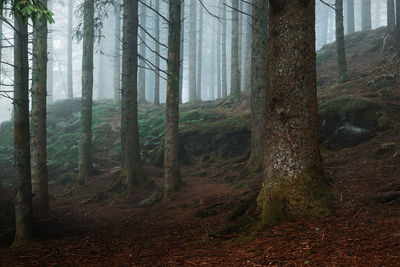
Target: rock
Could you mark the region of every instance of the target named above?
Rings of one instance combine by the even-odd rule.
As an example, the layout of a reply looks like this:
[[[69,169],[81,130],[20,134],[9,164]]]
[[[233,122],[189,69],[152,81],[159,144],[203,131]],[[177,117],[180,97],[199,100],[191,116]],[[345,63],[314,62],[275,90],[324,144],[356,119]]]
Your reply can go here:
[[[394,143],[384,143],[386,144],[382,144],[379,149],[375,152],[374,157],[377,159],[383,159],[391,157],[396,151],[396,144]]]
[[[373,137],[373,135],[371,131],[367,129],[358,127],[353,125],[347,122],[344,126],[338,128],[334,132],[330,137],[326,139],[325,143],[328,148],[334,150],[339,150],[343,148],[349,147],[353,147],[363,142],[367,141]]]

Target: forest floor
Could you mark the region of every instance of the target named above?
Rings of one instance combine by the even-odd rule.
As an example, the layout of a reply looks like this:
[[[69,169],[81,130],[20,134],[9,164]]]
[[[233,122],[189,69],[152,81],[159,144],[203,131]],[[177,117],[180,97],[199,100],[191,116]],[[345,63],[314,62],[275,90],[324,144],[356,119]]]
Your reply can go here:
[[[237,187],[232,181],[246,164],[243,157],[213,165],[202,164],[184,165],[182,171],[185,184],[182,190],[166,201],[159,201],[156,188],[162,186],[163,169],[145,164],[145,171],[154,184],[138,188],[134,197],[127,199],[115,194],[100,202],[90,202],[91,197],[112,187],[117,172],[114,168],[117,164],[104,154],[96,156],[104,158],[100,171],[87,185],[71,191],[69,186],[59,184],[50,186],[51,202],[51,213],[48,219],[38,220],[36,224],[39,235],[35,242],[28,246],[14,249],[0,248],[0,266],[217,266],[398,266],[400,259],[400,202],[395,200],[383,203],[375,200],[383,186],[400,181],[400,128],[398,119],[392,123],[397,126],[378,134],[373,138],[355,147],[334,151],[322,149],[322,155],[325,171],[332,180],[332,188],[335,198],[335,211],[330,217],[284,224],[255,231],[250,234],[240,234],[233,230],[239,222],[230,220],[233,211],[257,193],[261,185],[261,177],[256,177],[246,187]],[[367,81],[379,76],[378,71],[362,77],[359,72],[364,71],[361,64],[358,72],[352,67],[353,83],[347,83],[347,90],[359,95],[368,95],[366,87]],[[375,156],[381,144],[396,143],[397,149],[390,156],[380,159]],[[329,84],[320,90],[320,98],[326,97]],[[398,67],[390,65],[379,73],[389,73]],[[325,69],[328,74],[334,63],[326,62]],[[255,220],[249,215],[247,220]],[[353,56],[351,48],[349,57]],[[400,88],[397,81],[396,90]],[[359,78],[365,81],[361,84]]]

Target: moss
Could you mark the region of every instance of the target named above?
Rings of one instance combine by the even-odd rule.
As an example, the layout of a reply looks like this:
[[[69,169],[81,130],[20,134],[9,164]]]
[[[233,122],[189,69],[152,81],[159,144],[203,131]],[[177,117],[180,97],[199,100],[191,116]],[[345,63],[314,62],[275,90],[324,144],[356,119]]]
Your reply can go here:
[[[305,170],[298,176],[294,178],[288,177],[277,177],[269,179],[267,185],[263,186],[257,200],[258,204],[261,208],[261,225],[276,225],[284,221],[294,221],[300,219],[325,217],[331,213],[333,200],[333,196],[329,189],[327,177],[322,175],[319,168],[313,167]]]

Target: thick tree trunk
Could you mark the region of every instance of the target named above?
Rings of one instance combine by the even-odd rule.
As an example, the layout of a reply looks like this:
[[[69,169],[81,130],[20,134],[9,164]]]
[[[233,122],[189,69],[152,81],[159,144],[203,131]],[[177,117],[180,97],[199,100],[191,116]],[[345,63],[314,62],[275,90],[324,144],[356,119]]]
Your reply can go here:
[[[227,52],[226,40],[227,36],[226,35],[227,26],[226,5],[226,0],[222,0],[222,98],[226,98],[227,96],[227,55],[226,50]]]
[[[302,218],[327,216],[330,212],[330,195],[329,188],[323,177],[318,141],[318,128],[316,82],[315,22],[315,0],[293,1],[270,0],[270,14],[268,76],[269,80],[267,96],[265,163],[264,184],[258,197],[258,203],[261,208],[261,223],[266,224],[277,224],[286,220],[290,221]]]
[[[158,56],[160,53],[160,45],[157,41],[155,44],[155,53],[156,51],[155,60],[155,65],[156,69],[155,74],[155,79],[154,100],[154,104],[158,106],[159,104],[160,106],[160,71],[158,70],[160,67],[160,57]],[[160,40],[160,20],[158,15],[156,15],[155,18],[155,38],[156,40]],[[155,1],[156,3],[155,9],[158,13],[159,12],[160,6],[160,1]]]
[[[140,21],[139,40],[140,38],[139,44],[140,42],[139,49],[140,49],[139,53],[140,57],[139,62],[138,86],[138,102],[139,104],[143,104],[147,102],[145,97],[146,85],[146,69],[145,71],[146,64],[144,59],[146,58],[146,44],[145,46],[146,38],[146,34],[144,30],[146,29],[146,19],[147,21],[146,14],[146,6],[143,4],[141,4],[141,8],[139,16]],[[144,0],[144,4],[145,3],[147,2]]]
[[[164,147],[164,188],[165,196],[177,191],[182,184],[180,173],[180,167],[178,151],[179,151],[179,99],[179,83],[180,61],[180,53],[181,9],[181,0],[170,0],[169,13],[169,24],[168,47],[168,71],[167,90],[166,113],[166,125]]]
[[[387,0],[387,34],[392,34],[395,28],[396,23],[395,18],[395,0]]]
[[[73,95],[73,78],[72,57],[72,46],[73,26],[73,0],[68,0],[68,31],[67,35],[68,41],[67,39],[68,44],[67,45],[67,97],[72,99]]]
[[[184,26],[185,10],[185,1],[182,1],[181,4],[181,41],[180,50],[181,64],[179,80],[179,103],[181,104],[183,103],[182,99],[183,83],[183,74],[184,48],[184,42],[185,44],[184,36],[185,30]]]
[[[361,3],[361,30],[364,31],[370,30],[372,29],[371,16],[371,0],[362,0]]]
[[[347,28],[348,34],[351,34],[355,32],[355,25],[354,0],[347,0]]]
[[[47,103],[53,103],[54,101],[54,93],[53,74],[53,70],[54,60],[53,55],[54,51],[53,38],[53,28],[52,24],[48,24],[48,54],[47,75]],[[52,11],[53,3],[54,0],[49,0],[48,3],[48,10]]]
[[[123,33],[123,46],[122,69],[122,93],[121,116],[121,148],[122,150],[121,177],[126,187],[128,196],[130,195],[134,186],[144,182],[146,178],[142,166],[140,158],[139,136],[138,129],[138,121],[137,92],[138,88],[137,84],[138,52],[137,48],[138,40],[138,1],[124,0]]]
[[[250,171],[257,171],[261,169],[264,163],[265,131],[265,115],[266,111],[265,104],[265,98],[268,81],[268,65],[265,63],[268,62],[268,38],[269,32],[268,9],[269,5],[268,1],[260,0],[253,0],[253,6],[252,29],[253,27],[252,38],[251,65],[251,156],[248,163],[248,167]]]
[[[15,238],[12,246],[15,247],[29,243],[34,236],[32,198],[31,170],[30,151],[29,106],[29,92],[28,87],[29,81],[28,44],[28,24],[22,16],[16,16],[14,24],[14,97],[14,160],[15,192]]]
[[[46,104],[47,90],[46,86],[47,72],[47,22],[40,20],[33,20],[33,36],[32,81],[32,108],[31,117],[32,133],[31,146],[32,144],[31,157],[32,189],[34,196],[35,211],[38,216],[45,215],[47,214],[49,208],[48,197],[48,178],[47,165],[46,142],[47,131],[46,124]],[[46,6],[47,1],[42,1],[43,5]]]
[[[197,83],[196,88],[197,96],[197,100],[202,100],[202,65],[203,45],[203,8],[201,5],[199,8],[199,15],[198,44],[198,48],[197,67]]]
[[[196,2],[198,1],[191,1],[190,4],[190,31],[189,36],[190,34],[189,47],[189,102],[195,101],[197,100],[196,79],[196,50],[197,52],[196,45],[196,16],[197,18],[196,11]]]
[[[252,57],[250,57],[252,48],[252,17],[250,16],[246,16],[245,24],[246,28],[245,43],[244,58],[245,58],[244,62],[243,75],[243,85],[244,91],[246,91],[250,90],[251,86],[251,65]],[[252,0],[250,0],[246,12],[251,15],[252,13],[252,5],[251,7]]]
[[[343,0],[336,0],[335,2],[336,16],[336,49],[337,53],[338,73],[338,79],[344,81],[347,77],[347,64],[346,60],[345,43],[344,35],[343,16]]]
[[[232,0],[232,32],[231,55],[231,98],[235,101],[239,101],[241,97],[240,84],[240,80],[239,75],[240,77],[239,66],[239,49],[238,45],[239,41],[239,23],[238,16],[239,0]]]
[[[92,114],[93,92],[93,61],[94,39],[94,0],[85,0],[84,3],[83,49],[82,62],[82,96],[81,119],[80,155],[79,164],[79,183],[84,184],[91,178],[93,169],[92,162]]]
[[[217,89],[217,99],[220,99],[221,97],[221,33],[222,27],[221,23],[222,22],[218,23],[217,42]],[[219,1],[218,10],[218,17],[221,17],[221,0]]]
[[[114,103],[120,103],[121,99],[121,44],[121,0],[117,0],[117,5],[115,13],[115,32],[114,47],[115,53],[114,64],[113,77],[114,99]]]

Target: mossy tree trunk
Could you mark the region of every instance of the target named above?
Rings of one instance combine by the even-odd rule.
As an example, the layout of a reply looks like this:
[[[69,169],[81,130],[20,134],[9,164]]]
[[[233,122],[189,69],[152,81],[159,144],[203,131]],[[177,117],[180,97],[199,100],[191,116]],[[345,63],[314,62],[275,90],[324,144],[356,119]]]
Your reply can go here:
[[[253,28],[252,37],[251,66],[251,155],[248,164],[249,171],[256,171],[261,169],[264,163],[265,129],[265,98],[268,79],[268,65],[265,63],[268,62],[268,40],[269,30],[268,10],[269,2],[262,0],[254,0],[253,5],[252,28]]]
[[[146,179],[140,158],[139,136],[138,129],[138,105],[137,94],[138,88],[137,84],[138,52],[137,43],[138,45],[138,1],[124,0],[123,32],[122,67],[122,92],[121,115],[121,165],[121,177],[127,190],[127,194],[130,195],[134,186],[143,183]]]
[[[155,79],[154,100],[154,104],[158,106],[160,105],[160,71],[158,70],[160,67],[160,57],[157,55],[160,54],[160,46],[159,42],[155,42],[155,53],[156,51],[155,60],[155,69],[156,67],[155,74]],[[158,14],[157,15],[156,13],[154,22],[155,24],[155,38],[156,40],[160,40],[160,20]],[[159,12],[160,6],[160,1],[155,1],[155,8],[156,12]]]
[[[47,22],[45,21],[37,19],[33,21],[33,36],[32,81],[32,108],[31,117],[32,133],[31,146],[32,144],[31,157],[32,191],[34,195],[35,213],[40,216],[46,214],[49,208],[48,197],[48,178],[47,165],[46,142],[47,131],[46,124],[46,104],[47,90],[46,86],[47,72]],[[43,1],[42,3],[45,7],[48,1]]]
[[[338,78],[342,81],[347,79],[347,64],[346,60],[345,43],[344,35],[343,16],[343,0],[337,0],[335,1],[335,5],[336,13],[335,11],[336,21],[336,49],[337,53],[338,73]]]
[[[146,6],[144,5],[147,2],[144,0],[144,4],[141,4],[141,8],[139,16],[141,29],[139,31],[140,35],[139,46],[140,51],[139,52],[140,57],[139,60],[139,66],[138,89],[138,100],[139,104],[144,104],[147,102],[145,97],[146,85],[146,69],[145,71],[146,65],[145,61],[146,55],[146,44],[145,46],[146,38],[146,34],[145,32],[147,23],[145,22],[147,21],[146,14]]]
[[[28,25],[26,19],[21,16],[16,14],[14,20],[14,103],[14,160],[15,192],[15,238],[12,246],[15,247],[29,243],[34,236],[32,198],[31,169],[30,152],[30,137],[29,114],[29,84],[28,41]]]
[[[226,50],[227,52],[226,39],[227,22],[226,9],[226,0],[222,0],[222,98],[226,98],[227,96],[227,55]]]
[[[202,100],[202,64],[203,58],[202,60],[203,50],[203,8],[201,5],[199,8],[199,17],[198,38],[198,45],[197,68],[197,83],[196,88],[197,96],[197,100]]]
[[[258,203],[261,208],[261,224],[277,224],[283,221],[290,221],[303,218],[327,216],[330,212],[330,190],[324,179],[318,143],[318,131],[316,77],[315,26],[315,0],[290,1],[270,0],[270,12],[268,76],[269,80],[266,98],[266,134],[264,183],[258,197]]]
[[[115,17],[115,32],[114,47],[115,53],[114,64],[113,77],[114,99],[114,103],[120,103],[121,99],[121,50],[121,8],[122,8],[121,4],[121,0],[117,0],[116,4]]]
[[[79,162],[79,184],[86,184],[92,176],[93,169],[92,162],[92,115],[93,93],[93,61],[94,39],[94,0],[85,0],[84,3],[83,49],[82,62],[82,96],[81,119],[80,155]]]
[[[372,29],[371,14],[371,0],[362,0],[361,3],[361,30],[364,31],[370,30]]]
[[[72,46],[73,26],[73,0],[68,0],[68,30],[67,36],[68,40],[67,51],[67,97],[72,98],[73,96],[73,71],[72,64],[73,66],[72,59]]]
[[[197,18],[196,11],[196,2],[198,1],[190,1],[190,19],[189,46],[189,102],[195,101],[197,100],[196,79],[196,51],[197,53],[196,46],[196,16]]]
[[[179,142],[178,138],[179,134],[179,82],[180,60],[180,52],[181,10],[181,0],[170,0],[169,9],[169,24],[168,47],[168,72],[167,89],[166,112],[166,123],[164,147],[164,187],[165,197],[179,189],[182,184],[180,173],[180,165],[178,152],[179,150]]]
[[[355,25],[354,0],[347,0],[347,30],[348,34],[351,34],[355,32]]]
[[[239,0],[232,0],[232,26],[231,61],[231,98],[235,101],[239,101],[241,97],[240,85],[239,58],[239,19],[238,14],[239,4]]]

